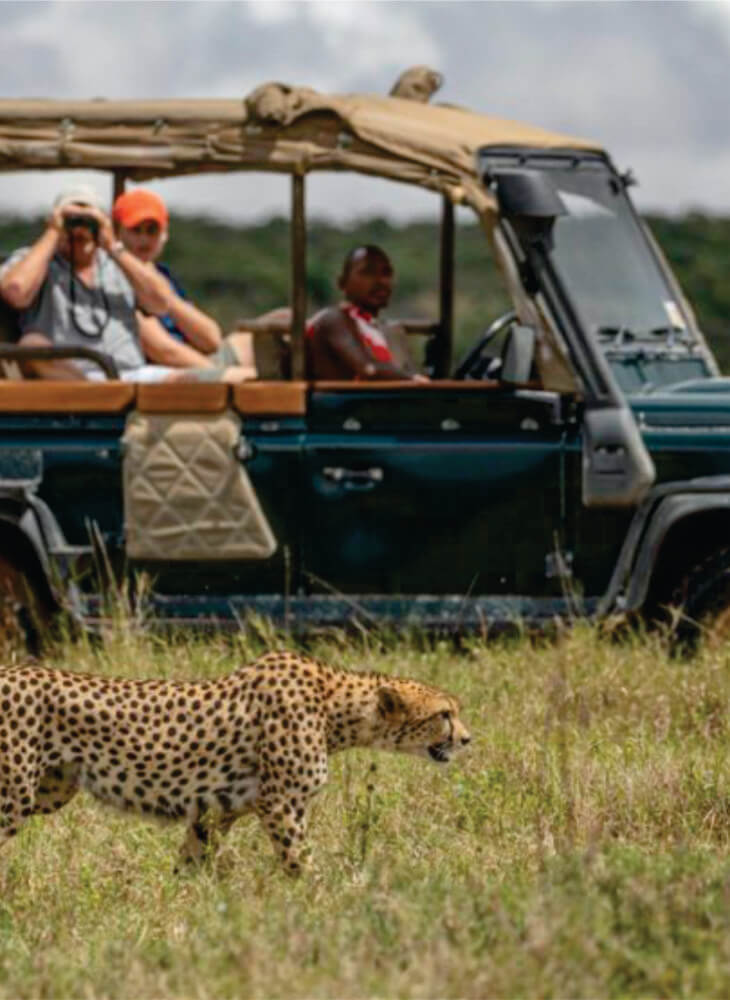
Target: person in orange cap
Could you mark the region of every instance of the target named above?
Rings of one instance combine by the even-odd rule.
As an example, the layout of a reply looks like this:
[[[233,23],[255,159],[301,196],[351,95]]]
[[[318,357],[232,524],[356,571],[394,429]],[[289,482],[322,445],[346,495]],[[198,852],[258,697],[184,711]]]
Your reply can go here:
[[[168,312],[160,316],[138,314],[140,340],[147,359],[155,364],[184,369],[208,369],[212,378],[224,377],[227,382],[257,377],[251,334],[240,332],[230,334],[224,338],[217,322],[190,301],[180,283],[167,267],[158,260],[168,239],[169,217],[165,203],[159,195],[147,189],[137,188],[123,193],[114,202],[112,217],[118,237],[127,249],[141,261],[154,266],[166,279],[171,293]],[[221,368],[227,371],[221,376]]]

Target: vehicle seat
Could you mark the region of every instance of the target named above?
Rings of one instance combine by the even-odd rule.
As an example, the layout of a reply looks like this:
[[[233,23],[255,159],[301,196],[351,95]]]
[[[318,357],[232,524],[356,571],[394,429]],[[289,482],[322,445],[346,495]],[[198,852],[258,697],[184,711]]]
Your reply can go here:
[[[414,358],[411,345],[411,337],[403,324],[396,321],[389,321],[384,326],[384,333],[393,358],[394,364],[410,375],[419,371],[419,366]]]
[[[291,378],[292,365],[290,337],[288,333],[274,332],[258,332],[252,333],[253,341],[253,353],[259,381],[275,381]]]

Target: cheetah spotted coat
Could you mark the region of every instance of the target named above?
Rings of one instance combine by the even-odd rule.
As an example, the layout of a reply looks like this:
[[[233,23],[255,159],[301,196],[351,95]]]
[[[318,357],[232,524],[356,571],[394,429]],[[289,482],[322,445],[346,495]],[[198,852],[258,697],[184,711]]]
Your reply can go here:
[[[454,696],[412,680],[337,670],[291,652],[270,653],[223,678],[207,682],[113,679],[29,666],[0,670],[0,841],[12,837],[29,816],[61,809],[81,787],[118,808],[158,817],[183,820],[188,825],[180,860],[195,864],[213,851],[219,838],[240,815],[252,810],[257,814],[286,870],[295,875],[301,868],[307,803],[328,779],[328,754],[356,746],[405,752],[444,762],[470,740]]]

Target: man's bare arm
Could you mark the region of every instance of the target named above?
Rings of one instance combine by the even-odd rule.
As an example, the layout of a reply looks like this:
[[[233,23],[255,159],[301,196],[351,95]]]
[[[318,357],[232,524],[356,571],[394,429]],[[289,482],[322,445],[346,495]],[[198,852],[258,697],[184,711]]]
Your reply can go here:
[[[141,261],[119,243],[116,238],[109,217],[96,208],[85,206],[83,214],[96,220],[99,227],[98,243],[112,257],[124,273],[132,286],[137,303],[143,309],[151,314],[162,315],[168,311],[172,292],[166,279],[152,264]]]
[[[179,341],[174,338],[155,316],[146,316],[138,311],[137,316],[141,346],[147,360],[156,364],[165,365],[172,367],[201,369],[213,367],[212,363],[207,356],[188,344]]]
[[[110,254],[129,280],[134,292],[137,304],[146,311],[154,315],[162,315],[167,312],[169,307],[170,293],[169,285],[163,276],[151,265],[141,261],[130,252],[125,250],[113,250]]]
[[[20,310],[28,308],[37,296],[48,274],[48,266],[58,247],[61,229],[50,221],[47,227],[39,238],[31,247],[27,254],[5,271],[0,279],[0,294],[11,307]]]
[[[331,349],[351,372],[353,378],[369,380],[397,380],[409,379],[413,378],[394,364],[375,360],[363,346],[352,326],[352,321],[339,310],[332,310],[324,315],[320,321],[320,334]]]
[[[173,289],[169,304],[168,313],[194,349],[205,354],[215,351],[220,347],[222,340],[222,334],[219,324],[210,316],[189,301],[178,295]]]

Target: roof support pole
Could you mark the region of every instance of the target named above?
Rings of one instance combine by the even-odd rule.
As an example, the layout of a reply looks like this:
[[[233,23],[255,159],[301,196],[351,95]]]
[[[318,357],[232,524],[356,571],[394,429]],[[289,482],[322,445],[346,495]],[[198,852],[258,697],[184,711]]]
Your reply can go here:
[[[113,170],[113,184],[112,201],[114,202],[125,190],[127,176],[125,171],[120,169]]]
[[[442,201],[441,235],[440,242],[440,303],[439,342],[435,354],[434,374],[438,377],[446,377],[449,373],[452,359],[453,337],[454,264],[455,227],[454,220],[454,206],[448,195],[444,195]]]
[[[306,279],[307,274],[306,249],[305,181],[304,174],[292,174],[291,248],[291,294],[292,316],[291,341],[291,377],[295,380],[305,379],[305,356],[304,333],[307,305],[307,296]]]

